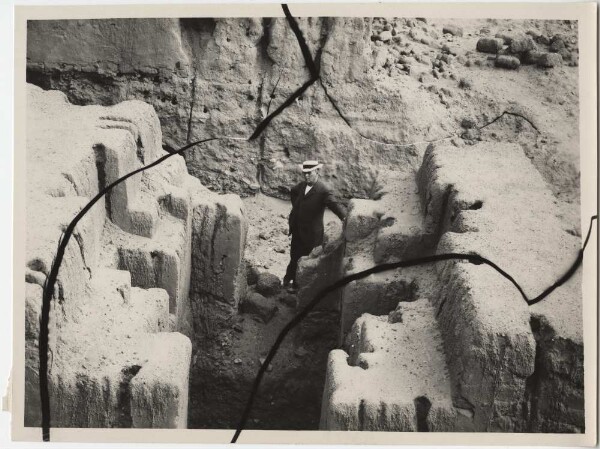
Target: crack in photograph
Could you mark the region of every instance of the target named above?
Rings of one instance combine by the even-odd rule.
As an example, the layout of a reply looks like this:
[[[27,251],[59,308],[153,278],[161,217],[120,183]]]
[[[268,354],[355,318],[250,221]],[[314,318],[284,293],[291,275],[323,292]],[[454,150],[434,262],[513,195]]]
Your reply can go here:
[[[24,426],[44,428],[44,437],[55,428],[221,429],[244,430],[317,430],[425,432],[586,433],[581,258],[589,217],[581,218],[578,20],[399,17],[306,17],[283,5],[284,16],[28,20],[26,52],[26,254]],[[312,301],[330,285],[374,266],[404,261],[406,266],[373,273],[326,292],[323,300]],[[455,254],[454,260],[429,256]]]

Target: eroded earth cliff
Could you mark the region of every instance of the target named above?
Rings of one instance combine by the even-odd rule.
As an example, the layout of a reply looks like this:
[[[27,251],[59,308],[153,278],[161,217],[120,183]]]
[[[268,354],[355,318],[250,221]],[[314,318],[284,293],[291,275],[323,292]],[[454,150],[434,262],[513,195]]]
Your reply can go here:
[[[294,180],[298,164],[311,156],[327,163],[326,177],[347,197],[366,197],[379,167],[414,164],[416,149],[384,144],[432,141],[456,133],[478,141],[477,126],[482,126],[506,110],[525,115],[529,122],[509,115],[500,120],[491,139],[518,139],[558,196],[572,200],[578,197],[578,131],[577,30],[575,22],[477,20],[456,22],[461,33],[444,33],[445,22],[408,19],[338,18],[299,18],[299,24],[318,65],[321,78],[269,126],[258,142],[251,144],[233,141],[209,143],[206,150],[186,153],[187,169],[209,188],[246,195],[259,191],[284,198]],[[284,18],[230,19],[181,19],[53,21],[31,21],[28,28],[28,80],[44,88],[60,89],[76,104],[113,104],[135,98],[153,104],[161,122],[164,146],[177,149],[189,141],[216,136],[248,137],[258,123],[310,78],[297,41]],[[496,54],[477,51],[479,39],[493,39],[496,34],[503,36],[495,49],[524,61],[517,71],[495,67]],[[565,61],[553,68],[544,68],[533,62],[531,52],[562,52]],[[526,42],[520,47],[512,43],[513,38]],[[532,124],[543,134],[537,140]],[[337,112],[326,93],[336,102]],[[414,146],[424,151],[426,143]]]

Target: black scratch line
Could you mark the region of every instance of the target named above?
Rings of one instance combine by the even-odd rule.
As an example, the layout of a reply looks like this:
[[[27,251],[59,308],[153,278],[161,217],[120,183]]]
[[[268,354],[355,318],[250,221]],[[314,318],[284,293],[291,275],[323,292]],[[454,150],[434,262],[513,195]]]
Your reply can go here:
[[[253,133],[248,140],[251,141],[257,138],[262,132],[270,123],[270,122],[286,108],[291,104],[314,83],[318,79],[311,79],[305,83],[298,89],[283,103],[272,113],[265,118],[257,127]]]
[[[560,278],[553,284],[545,290],[538,296],[532,299],[527,301],[530,306],[535,304],[541,301],[556,289],[562,285],[572,277],[576,271],[583,261],[583,257],[584,251],[588,243],[590,237],[593,223],[599,217],[595,215],[591,217],[589,226],[586,238],[582,247],[579,251],[577,258],[571,266],[564,275]]]
[[[303,55],[305,63],[308,68],[311,75],[311,78],[307,81],[298,89],[283,103],[272,113],[267,116],[257,127],[248,140],[251,141],[257,138],[275,117],[291,104],[313,84],[319,79],[319,74],[307,44],[295,18],[291,14],[287,5],[282,3],[282,8],[287,20],[297,39]]]
[[[282,4],[282,8],[289,24],[297,39],[299,44],[306,64],[308,68],[312,78],[319,78],[319,72],[316,66],[304,37],[295,18],[291,14],[287,5],[288,4]]]
[[[43,441],[50,441],[50,428],[51,422],[48,374],[49,322],[50,306],[60,267],[68,244],[78,223],[97,202],[119,184],[134,175],[157,165],[177,154],[181,154],[188,149],[198,144],[217,139],[218,138],[210,138],[191,143],[172,153],[166,154],[148,165],[135,170],[116,180],[107,186],[89,201],[72,220],[62,234],[59,240],[58,248],[49,273],[43,286],[42,305],[40,320],[39,343],[39,382],[42,417],[42,431]]]
[[[312,309],[324,298],[330,293],[354,281],[362,279],[372,274],[395,269],[428,264],[451,260],[465,260],[477,265],[485,264],[493,268],[514,285],[522,296],[526,303],[530,306],[542,300],[570,278],[581,264],[583,259],[583,253],[587,245],[593,224],[598,217],[594,215],[591,219],[587,237],[577,257],[569,269],[561,278],[535,298],[529,299],[521,287],[513,277],[490,260],[477,254],[449,253],[411,259],[403,261],[378,265],[363,271],[347,276],[320,290],[314,298],[282,329],[261,366],[253,384],[252,389],[236,431],[230,443],[236,443],[242,431],[245,427],[261,382],[266,370],[288,333],[305,318]]]

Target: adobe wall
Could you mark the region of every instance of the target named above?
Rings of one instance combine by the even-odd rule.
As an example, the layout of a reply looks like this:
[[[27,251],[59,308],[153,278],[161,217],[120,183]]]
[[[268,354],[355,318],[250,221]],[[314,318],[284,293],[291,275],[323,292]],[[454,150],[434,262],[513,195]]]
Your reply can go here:
[[[581,271],[541,302],[528,307],[516,287],[491,267],[462,261],[449,261],[374,275],[345,288],[341,310],[352,317],[360,315],[351,328],[346,324],[344,350],[331,351],[321,417],[322,429],[339,430],[540,432],[583,432],[584,427]],[[576,258],[582,240],[572,232],[573,224],[565,221],[542,177],[516,144],[483,142],[472,146],[430,146],[414,179],[422,202],[422,255],[427,253],[432,234],[440,237],[433,254],[472,253],[488,258],[516,279],[530,299],[536,296],[566,272]],[[387,212],[382,201],[353,208],[345,235],[364,235],[352,244],[363,246],[363,258],[376,254],[374,241],[389,227],[378,225]],[[412,279],[415,287],[411,294],[400,292],[391,277]],[[393,250],[385,261],[411,259]],[[381,310],[386,294],[394,297],[397,303]],[[358,223],[371,223],[370,232],[359,232]],[[353,297],[358,294],[363,301],[358,306]],[[374,305],[368,301],[375,296],[381,299]],[[412,244],[405,238],[405,249]]]

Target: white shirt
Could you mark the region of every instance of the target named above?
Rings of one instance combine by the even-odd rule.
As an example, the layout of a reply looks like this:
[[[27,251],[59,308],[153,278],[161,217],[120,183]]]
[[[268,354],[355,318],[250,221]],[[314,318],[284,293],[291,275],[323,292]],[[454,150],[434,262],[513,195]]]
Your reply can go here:
[[[313,186],[312,185],[308,185],[307,183],[305,190],[305,195],[310,191]]]

